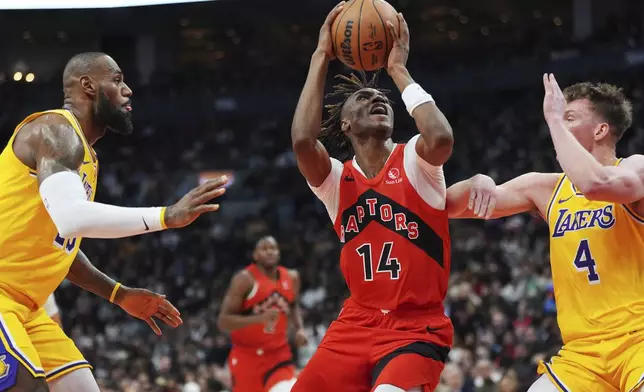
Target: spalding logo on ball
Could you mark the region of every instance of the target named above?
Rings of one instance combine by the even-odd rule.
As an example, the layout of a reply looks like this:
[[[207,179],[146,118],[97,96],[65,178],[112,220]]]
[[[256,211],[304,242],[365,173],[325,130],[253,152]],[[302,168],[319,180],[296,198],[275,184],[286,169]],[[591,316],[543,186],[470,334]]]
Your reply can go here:
[[[332,26],[332,30],[334,50],[338,59],[351,68],[361,71],[373,71],[382,68],[386,63],[389,53],[393,46],[393,39],[385,22],[390,21],[398,31],[399,25],[397,17],[397,12],[390,4],[383,0],[350,0],[344,6],[343,10],[336,18]]]

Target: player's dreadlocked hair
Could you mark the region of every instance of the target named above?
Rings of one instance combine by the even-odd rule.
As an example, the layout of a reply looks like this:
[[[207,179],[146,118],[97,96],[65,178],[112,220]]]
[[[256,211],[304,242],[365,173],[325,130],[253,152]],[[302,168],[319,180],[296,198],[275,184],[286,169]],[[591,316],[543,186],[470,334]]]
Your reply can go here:
[[[361,71],[358,76],[352,72],[349,77],[342,75],[336,75],[335,78],[343,81],[333,87],[333,91],[325,96],[325,98],[333,98],[340,97],[342,100],[334,104],[329,104],[325,106],[329,113],[329,117],[322,124],[322,129],[319,138],[331,156],[333,156],[343,162],[349,159],[354,155],[354,151],[350,141],[341,129],[341,117],[342,109],[349,97],[358,91],[365,88],[373,88],[385,94],[389,93],[389,90],[377,88],[378,72],[374,73],[371,79],[367,79],[366,73]]]

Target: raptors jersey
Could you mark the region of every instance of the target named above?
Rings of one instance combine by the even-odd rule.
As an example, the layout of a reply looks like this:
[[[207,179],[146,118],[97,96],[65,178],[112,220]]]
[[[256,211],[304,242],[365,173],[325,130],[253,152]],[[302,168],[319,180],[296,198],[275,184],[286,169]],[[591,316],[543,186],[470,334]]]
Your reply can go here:
[[[442,168],[433,166],[422,160],[416,153],[417,134],[409,143],[396,145],[380,173],[372,179],[366,178],[355,159],[344,164],[332,158],[332,172],[321,186],[312,189],[326,207],[342,246],[340,264],[353,301],[364,307],[385,310],[412,308],[434,308],[441,309],[447,288],[450,266],[450,241],[447,215],[445,208],[446,188]]]
[[[547,213],[550,230],[550,258],[555,294],[558,322],[564,343],[580,339],[606,340],[641,329],[644,321],[644,264],[642,260],[644,253],[644,219],[628,206],[610,202],[588,200],[577,190],[566,176],[562,175],[553,193]]]
[[[288,269],[278,266],[277,280],[268,277],[253,263],[246,268],[247,273],[253,278],[254,282],[253,288],[243,303],[243,314],[260,314],[271,308],[276,308],[280,310],[281,314],[275,325],[256,324],[231,332],[232,344],[237,347],[269,351],[288,346],[287,336],[288,320],[295,295],[293,288],[293,283]]]

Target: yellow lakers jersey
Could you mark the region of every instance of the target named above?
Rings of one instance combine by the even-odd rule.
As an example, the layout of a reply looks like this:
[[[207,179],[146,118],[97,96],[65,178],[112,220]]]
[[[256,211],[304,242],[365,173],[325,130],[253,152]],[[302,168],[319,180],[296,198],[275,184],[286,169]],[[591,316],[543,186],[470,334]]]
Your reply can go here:
[[[64,279],[79,249],[81,238],[61,238],[40,197],[36,172],[23,164],[15,155],[13,149],[13,142],[18,131],[27,123],[46,113],[56,113],[65,117],[77,132],[84,144],[85,152],[83,163],[79,171],[88,199],[93,201],[97,184],[98,162],[94,151],[88,143],[76,118],[68,110],[51,110],[30,115],[17,126],[10,140],[0,156],[0,292],[27,306],[36,308],[43,305],[48,297]]]
[[[562,175],[551,198],[547,214],[550,232],[550,255],[558,322],[564,343],[579,339],[603,340],[641,329],[644,322],[644,218],[637,215],[629,206],[608,202],[587,200],[573,185],[566,176]]]

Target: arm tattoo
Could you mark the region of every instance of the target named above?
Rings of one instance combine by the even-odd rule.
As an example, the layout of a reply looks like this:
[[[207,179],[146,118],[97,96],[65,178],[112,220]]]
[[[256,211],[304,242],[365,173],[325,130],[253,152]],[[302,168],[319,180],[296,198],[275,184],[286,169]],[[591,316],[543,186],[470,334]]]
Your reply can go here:
[[[36,152],[36,160],[39,184],[48,177],[58,172],[67,171],[76,171],[82,163],[84,156],[84,146],[79,136],[71,126],[66,124],[55,124],[53,125],[45,125],[41,127],[38,133]]]

